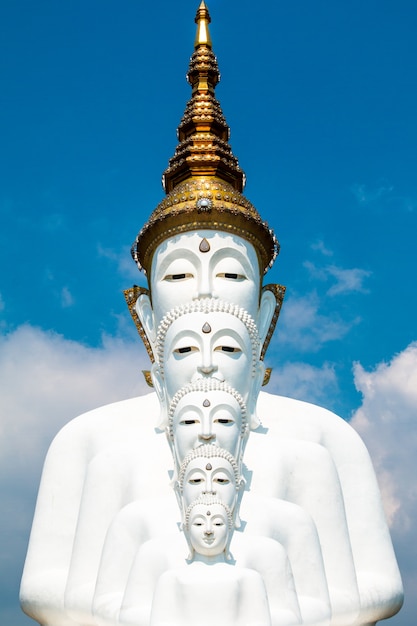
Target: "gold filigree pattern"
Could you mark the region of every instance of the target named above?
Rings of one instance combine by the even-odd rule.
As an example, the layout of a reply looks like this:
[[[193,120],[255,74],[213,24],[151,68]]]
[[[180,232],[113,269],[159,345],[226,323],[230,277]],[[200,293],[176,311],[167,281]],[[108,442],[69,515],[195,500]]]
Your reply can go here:
[[[279,252],[279,245],[275,235],[253,206],[242,194],[245,182],[245,176],[229,144],[230,131],[220,105],[214,93],[220,78],[217,60],[213,52],[209,29],[210,17],[206,5],[202,1],[196,14],[197,32],[194,51],[190,61],[187,79],[192,88],[192,94],[177,130],[179,143],[163,176],[163,184],[167,196],[156,208],[138,235],[132,247],[132,255],[140,270],[149,273],[153,254],[157,246],[167,238],[177,234],[199,229],[219,230],[240,236],[252,243],[257,251],[261,270],[264,274],[272,265]],[[195,203],[202,198],[209,200],[209,208],[204,210]]]
[[[134,285],[134,286],[123,291],[125,299],[129,309],[129,311],[145,347],[152,363],[155,361],[151,345],[148,339],[145,331],[136,311],[136,302],[140,295],[144,294],[149,296],[149,290],[145,288]],[[146,381],[149,386],[153,386],[151,379],[148,380],[145,371],[143,371]]]
[[[204,229],[221,231],[242,237],[254,246],[258,256],[261,270],[265,273],[272,265],[279,252],[279,243],[267,222],[263,221],[255,208],[245,196],[235,190],[229,183],[215,177],[203,177],[196,179],[190,179],[180,184],[161,201],[139,233],[132,247],[132,255],[139,268],[149,272],[153,254],[158,245],[169,237],[194,230]],[[208,207],[204,207],[198,202],[202,199],[209,199]]]
[[[263,287],[262,291],[270,290],[274,294],[276,301],[276,305],[274,313],[269,327],[268,332],[262,347],[260,359],[263,361],[268,347],[276,326],[280,313],[283,301],[285,295],[286,287],[278,284],[268,284]],[[265,385],[269,382],[269,377],[268,380],[262,384]]]

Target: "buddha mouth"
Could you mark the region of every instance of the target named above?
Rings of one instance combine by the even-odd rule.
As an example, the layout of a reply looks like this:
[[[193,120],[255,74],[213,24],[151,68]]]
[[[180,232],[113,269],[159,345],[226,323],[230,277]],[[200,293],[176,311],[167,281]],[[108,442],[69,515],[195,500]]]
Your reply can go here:
[[[215,539],[214,537],[204,537],[203,540],[207,545],[212,545],[214,543]]]
[[[225,383],[226,379],[223,377],[214,372],[207,374],[202,373],[198,373],[193,376],[191,381],[192,383],[204,380],[212,379],[217,381],[221,383]]]

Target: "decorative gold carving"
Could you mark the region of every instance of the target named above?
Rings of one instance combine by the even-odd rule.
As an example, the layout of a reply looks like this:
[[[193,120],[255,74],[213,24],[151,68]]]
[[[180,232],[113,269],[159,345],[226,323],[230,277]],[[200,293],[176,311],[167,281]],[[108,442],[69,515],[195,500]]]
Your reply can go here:
[[[263,360],[271,339],[277,323],[281,309],[283,301],[285,295],[286,287],[278,284],[269,284],[264,286],[262,290],[263,292],[267,290],[271,291],[274,295],[276,300],[276,305],[275,309],[267,335],[263,344],[260,358]]]
[[[151,372],[148,370],[142,370],[142,372],[144,376],[145,381],[148,386],[153,388],[154,387],[151,375]]]
[[[221,231],[240,236],[250,242],[257,252],[260,265],[260,271],[265,273],[272,265],[279,252],[279,243],[267,222],[263,221],[254,206],[228,183],[216,177],[200,177],[184,181],[168,194],[156,208],[138,235],[132,247],[132,255],[139,268],[149,272],[153,254],[158,245],[169,237],[194,230],[204,229]],[[212,207],[198,207],[197,203],[200,198],[209,198],[212,203]]]
[[[217,60],[211,48],[211,40],[208,26],[210,18],[206,5],[202,1],[196,14],[197,32],[194,52],[191,58],[187,78],[192,88],[192,94],[177,130],[179,143],[163,176],[163,183],[167,196],[154,211],[138,235],[132,247],[132,255],[140,270],[149,271],[153,254],[157,246],[168,237],[181,233],[199,229],[219,230],[240,236],[252,243],[257,251],[260,264],[260,271],[265,273],[272,265],[279,251],[279,243],[267,223],[263,221],[254,207],[241,193],[245,183],[245,177],[229,144],[230,131],[219,103],[215,97],[214,92],[220,78]],[[210,206],[202,207],[201,199],[207,199]]]
[[[272,368],[266,368],[265,370],[262,386],[266,386],[270,381],[271,376],[272,372]]]
[[[208,25],[211,21],[210,15],[206,6],[204,0],[202,0],[198,9],[195,20],[198,26],[196,35],[195,44],[196,47],[203,44],[211,47],[211,39],[208,27]]]
[[[149,295],[149,290],[145,288],[135,285],[132,287],[123,291],[125,299],[129,309],[129,311],[145,347],[152,363],[156,360],[155,359],[151,346],[141,322],[137,314],[135,306],[137,300],[141,294]],[[146,382],[149,386],[153,386],[152,381],[149,383],[144,372]]]

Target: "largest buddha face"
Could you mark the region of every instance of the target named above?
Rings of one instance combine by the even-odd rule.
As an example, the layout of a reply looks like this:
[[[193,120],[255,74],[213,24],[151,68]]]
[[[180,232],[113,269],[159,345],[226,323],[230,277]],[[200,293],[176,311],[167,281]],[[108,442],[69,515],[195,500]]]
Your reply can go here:
[[[241,237],[220,231],[206,230],[196,230],[168,238],[156,248],[148,278],[151,296],[142,293],[136,302],[136,312],[154,354],[157,330],[164,316],[171,310],[182,304],[195,302],[203,299],[222,300],[232,303],[244,309],[253,319],[257,326],[261,343],[265,340],[275,311],[276,303],[275,296],[268,290],[261,291],[261,273],[257,255],[254,246]]]
[[[243,238],[223,232],[208,230],[199,230],[186,233],[169,238],[157,247],[152,260],[150,283],[153,310],[156,326],[167,311],[182,303],[201,298],[217,298],[229,301],[243,307],[255,318],[259,307],[261,280],[257,255],[253,246]]]

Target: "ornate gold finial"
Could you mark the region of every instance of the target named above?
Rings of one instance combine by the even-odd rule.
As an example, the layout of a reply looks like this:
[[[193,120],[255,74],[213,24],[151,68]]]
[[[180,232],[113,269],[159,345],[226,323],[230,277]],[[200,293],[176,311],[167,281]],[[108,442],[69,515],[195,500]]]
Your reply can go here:
[[[208,25],[211,21],[210,15],[206,6],[204,0],[202,1],[197,11],[195,21],[197,24],[197,31],[194,45],[196,49],[200,45],[206,45],[211,48],[212,44]]]
[[[185,112],[177,130],[179,142],[174,155],[169,161],[169,165],[163,176],[163,182],[166,193],[170,192],[183,180],[198,176],[217,176],[229,183],[238,191],[242,191],[244,184],[244,173],[240,168],[228,142],[230,131],[220,106],[214,94],[216,85],[221,81],[216,57],[213,52],[208,25],[211,21],[207,6],[202,1],[196,15],[197,29],[194,52],[191,57],[187,79],[192,88],[192,96],[186,107]]]
[[[179,142],[174,155],[163,175],[163,185],[167,196],[154,211],[138,235],[132,247],[132,255],[139,269],[149,273],[153,254],[159,244],[169,237],[182,233],[202,229],[217,230],[240,236],[250,242],[257,251],[261,272],[265,273],[272,265],[279,252],[279,244],[273,232],[252,205],[242,194],[245,181],[245,176],[232,152],[229,142],[230,130],[214,92],[220,78],[217,60],[213,52],[208,25],[211,20],[205,3],[201,2],[196,14],[197,32],[194,51],[190,61],[187,79],[192,88],[192,94],[177,130]]]

